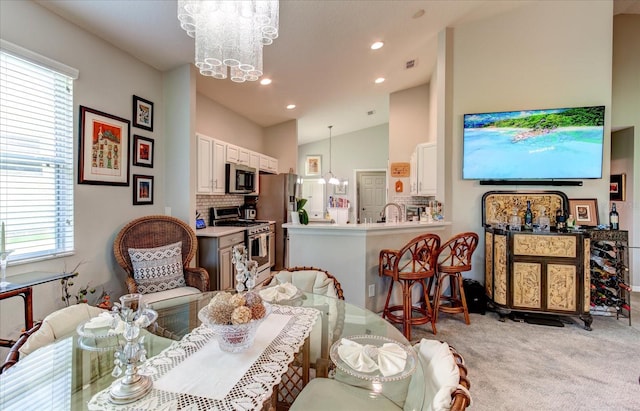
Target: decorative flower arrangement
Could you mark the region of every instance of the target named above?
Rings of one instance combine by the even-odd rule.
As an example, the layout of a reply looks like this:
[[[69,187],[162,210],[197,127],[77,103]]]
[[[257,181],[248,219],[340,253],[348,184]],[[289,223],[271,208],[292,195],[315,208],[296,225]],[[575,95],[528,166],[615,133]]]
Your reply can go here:
[[[255,285],[257,274],[258,263],[256,261],[249,259],[247,248],[243,245],[237,245],[233,247],[232,256],[232,262],[234,265],[237,273],[236,276],[236,289],[239,293],[245,291],[251,290]]]
[[[212,323],[223,325],[235,325],[248,323],[252,320],[258,320],[263,318],[266,314],[266,309],[261,298],[257,292],[250,291],[243,294],[232,294],[228,292],[221,292],[215,295],[209,303],[208,308],[209,318]]]

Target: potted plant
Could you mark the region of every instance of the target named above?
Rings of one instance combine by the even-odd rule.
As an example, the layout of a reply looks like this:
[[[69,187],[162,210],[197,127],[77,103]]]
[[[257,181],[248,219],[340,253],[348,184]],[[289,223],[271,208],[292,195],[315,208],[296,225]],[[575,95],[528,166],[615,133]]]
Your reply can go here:
[[[296,204],[297,212],[298,214],[300,223],[305,225],[309,223],[309,219],[308,214],[304,207],[307,201],[307,199],[302,198],[298,198]]]

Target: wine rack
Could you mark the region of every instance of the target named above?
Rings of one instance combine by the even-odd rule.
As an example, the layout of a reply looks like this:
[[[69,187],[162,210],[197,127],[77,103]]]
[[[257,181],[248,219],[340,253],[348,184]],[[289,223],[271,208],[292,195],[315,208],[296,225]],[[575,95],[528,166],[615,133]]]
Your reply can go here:
[[[591,278],[591,315],[615,316],[618,320],[620,316],[627,317],[631,326],[630,292],[629,279],[628,232],[623,230],[589,230],[591,241],[590,274]]]

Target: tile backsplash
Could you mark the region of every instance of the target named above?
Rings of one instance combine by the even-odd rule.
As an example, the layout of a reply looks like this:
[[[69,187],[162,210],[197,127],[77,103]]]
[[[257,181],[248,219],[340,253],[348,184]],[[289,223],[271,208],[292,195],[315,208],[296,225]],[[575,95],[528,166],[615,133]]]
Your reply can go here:
[[[196,195],[196,208],[208,226],[209,222],[209,211],[210,207],[236,206],[240,206],[244,204],[244,196],[240,195],[231,195],[228,194],[224,195]]]

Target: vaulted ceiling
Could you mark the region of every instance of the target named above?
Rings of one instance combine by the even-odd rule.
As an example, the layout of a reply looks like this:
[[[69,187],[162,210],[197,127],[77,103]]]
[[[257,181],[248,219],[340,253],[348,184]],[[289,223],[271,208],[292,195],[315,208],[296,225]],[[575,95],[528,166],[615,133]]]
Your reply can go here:
[[[280,34],[273,44],[264,48],[264,73],[274,81],[267,87],[255,82],[237,83],[198,75],[197,91],[264,128],[293,119],[298,119],[299,143],[327,138],[327,125],[333,125],[334,136],[388,122],[389,93],[427,83],[435,66],[437,34],[443,29],[463,22],[486,17],[527,3],[522,1],[465,0],[449,1],[422,0],[330,1],[304,1],[282,0],[280,4]],[[124,1],[102,0],[81,1],[73,0],[36,0],[43,6],[159,70],[164,71],[194,61],[194,41],[178,26],[176,0],[132,0]],[[640,13],[640,0],[616,0],[614,13]],[[375,51],[369,49],[370,44],[378,39],[386,43],[382,49]],[[406,69],[406,62],[414,60],[414,68]],[[373,84],[379,76],[387,80],[380,84]],[[287,104],[296,104],[295,110],[286,110]]]

